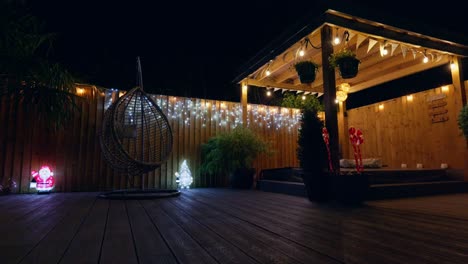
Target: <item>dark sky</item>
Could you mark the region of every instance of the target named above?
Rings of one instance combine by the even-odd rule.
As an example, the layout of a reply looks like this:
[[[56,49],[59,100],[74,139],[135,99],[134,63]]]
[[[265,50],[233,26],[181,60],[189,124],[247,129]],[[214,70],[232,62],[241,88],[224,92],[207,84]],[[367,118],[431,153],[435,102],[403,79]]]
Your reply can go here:
[[[170,94],[193,97],[238,101],[239,88],[231,83],[244,63],[292,25],[307,15],[313,16],[321,14],[324,9],[334,4],[351,4],[353,8],[374,8],[378,10],[406,20],[410,24],[415,21],[447,28],[452,31],[468,31],[458,24],[462,19],[463,9],[438,5],[433,6],[426,4],[408,6],[409,1],[334,1],[330,0],[314,1],[260,1],[256,0],[220,1],[138,1],[41,0],[43,1],[27,1],[33,13],[45,21],[50,31],[58,33],[55,49],[54,57],[80,76],[87,82],[108,88],[129,89],[136,85],[136,57],[140,55],[142,63],[144,87],[147,92]]]

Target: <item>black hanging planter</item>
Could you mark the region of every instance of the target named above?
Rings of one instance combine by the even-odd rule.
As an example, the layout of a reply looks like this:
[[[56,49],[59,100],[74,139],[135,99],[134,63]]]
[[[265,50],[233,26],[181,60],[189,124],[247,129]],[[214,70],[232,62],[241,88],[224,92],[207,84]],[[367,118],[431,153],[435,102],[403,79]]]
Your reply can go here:
[[[343,57],[337,62],[339,69],[340,74],[343,79],[353,78],[357,75],[359,66],[360,60],[354,57]]]
[[[312,83],[315,79],[316,77],[316,73],[318,69],[318,65],[315,63],[311,61],[303,61],[296,63],[294,66],[298,75],[300,82],[304,84]]]

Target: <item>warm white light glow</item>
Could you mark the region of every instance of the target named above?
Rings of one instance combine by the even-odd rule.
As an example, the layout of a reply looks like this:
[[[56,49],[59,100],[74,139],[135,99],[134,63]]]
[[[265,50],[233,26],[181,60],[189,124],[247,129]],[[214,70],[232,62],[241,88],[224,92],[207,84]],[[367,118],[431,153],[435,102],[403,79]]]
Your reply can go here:
[[[338,104],[339,102],[339,100],[337,99],[335,99],[335,104]]]
[[[337,37],[335,37],[333,43],[336,45],[340,44],[340,39],[337,35]]]
[[[243,84],[242,87],[242,92],[245,92],[243,93],[247,92],[247,90],[248,86],[245,84]]]
[[[347,98],[347,93],[343,91],[337,91],[336,94],[336,98],[338,101],[339,102],[344,102]]]
[[[430,59],[426,56],[424,56],[423,61],[423,63],[427,63],[429,60]]]
[[[77,87],[76,89],[76,93],[79,95],[80,95],[84,94],[85,90],[86,89],[80,88]]]
[[[442,92],[448,92],[449,91],[449,87],[447,86],[442,86],[441,88]]]
[[[271,94],[271,91],[267,91],[266,94],[267,96],[271,96],[272,92]]]
[[[382,52],[383,56],[388,55],[388,49],[386,48],[384,48]]]
[[[270,70],[267,70],[266,73],[267,76],[270,76],[271,74]]]
[[[339,87],[340,89],[340,90],[346,93],[348,93],[350,89],[350,84],[348,83],[342,83],[342,85],[341,83]]]
[[[383,110],[384,109],[384,105],[382,104],[381,104],[377,107],[379,107],[379,110]]]
[[[450,68],[453,70],[457,69],[456,68],[456,64],[452,61],[450,64]]]
[[[301,57],[305,55],[305,51],[304,50],[300,50],[299,52],[299,56],[301,56]]]
[[[408,102],[412,102],[413,100],[413,95],[407,95],[407,96],[406,98]]]
[[[302,97],[302,100],[305,100],[306,98],[306,96],[304,94]]]

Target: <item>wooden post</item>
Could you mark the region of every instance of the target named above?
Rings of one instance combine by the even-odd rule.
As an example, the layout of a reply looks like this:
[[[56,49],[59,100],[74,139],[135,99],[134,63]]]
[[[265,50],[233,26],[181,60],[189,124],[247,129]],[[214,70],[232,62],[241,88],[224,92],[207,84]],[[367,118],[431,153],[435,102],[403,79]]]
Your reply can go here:
[[[350,158],[348,157],[349,151],[349,145],[348,128],[348,124],[346,112],[346,101],[339,103],[338,121],[339,133],[339,142],[341,158]]]
[[[467,104],[466,90],[465,89],[463,71],[461,58],[457,57],[453,59],[454,66],[456,67],[451,67],[451,71],[452,81],[454,89],[454,95],[459,94],[461,98],[461,103],[460,108],[457,109],[458,113],[462,110],[460,109]],[[464,181],[468,181],[468,139],[466,139],[465,156],[464,179]]]
[[[241,85],[241,97],[242,115],[242,121],[243,127],[247,127],[247,103],[248,87],[246,83],[242,82]]]
[[[330,148],[332,165],[337,172],[339,172],[339,143],[338,130],[337,107],[335,102],[336,94],[336,90],[335,71],[330,65],[328,58],[333,53],[332,38],[332,28],[326,24],[321,30],[322,61],[323,84],[324,94],[324,99],[323,99],[325,110],[325,121],[329,134],[329,144]]]

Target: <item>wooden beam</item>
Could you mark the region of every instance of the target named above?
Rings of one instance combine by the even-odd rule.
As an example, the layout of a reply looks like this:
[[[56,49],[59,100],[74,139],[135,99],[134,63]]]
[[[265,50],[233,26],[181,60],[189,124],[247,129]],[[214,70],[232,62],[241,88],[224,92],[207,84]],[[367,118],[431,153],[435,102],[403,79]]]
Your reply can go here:
[[[424,64],[420,62],[410,61],[406,64],[412,64],[410,65],[403,65],[405,64],[396,65],[395,67],[387,69],[386,72],[378,72],[379,76],[367,75],[367,79],[359,83],[354,83],[352,84],[350,92],[355,92],[384,83],[390,81],[397,79],[419,72],[443,65],[448,63],[448,59],[442,59],[438,62],[431,63],[432,67],[428,67]]]
[[[354,17],[335,11],[334,11],[324,13],[324,18],[326,22],[336,26],[344,27],[350,29],[359,31],[370,35],[379,36],[383,38],[425,47],[429,49],[433,49],[443,51],[462,56],[468,56],[468,46],[449,41],[444,40],[413,32],[396,28],[391,26],[359,18]]]
[[[326,126],[329,132],[329,144],[331,155],[331,162],[334,169],[338,172],[340,171],[339,166],[339,135],[338,130],[337,107],[335,103],[336,93],[335,70],[331,67],[328,58],[333,52],[333,46],[330,40],[332,35],[332,28],[329,26],[323,26],[321,32],[322,54],[322,69],[324,88],[324,96],[323,101],[325,108],[325,120]]]
[[[300,84],[296,85],[284,83],[278,83],[271,80],[265,80],[261,81],[253,79],[245,79],[242,81],[248,85],[251,85],[259,87],[267,87],[285,89],[295,91],[299,91],[314,92],[323,93],[323,90],[316,88],[312,89],[310,85],[306,84]]]

